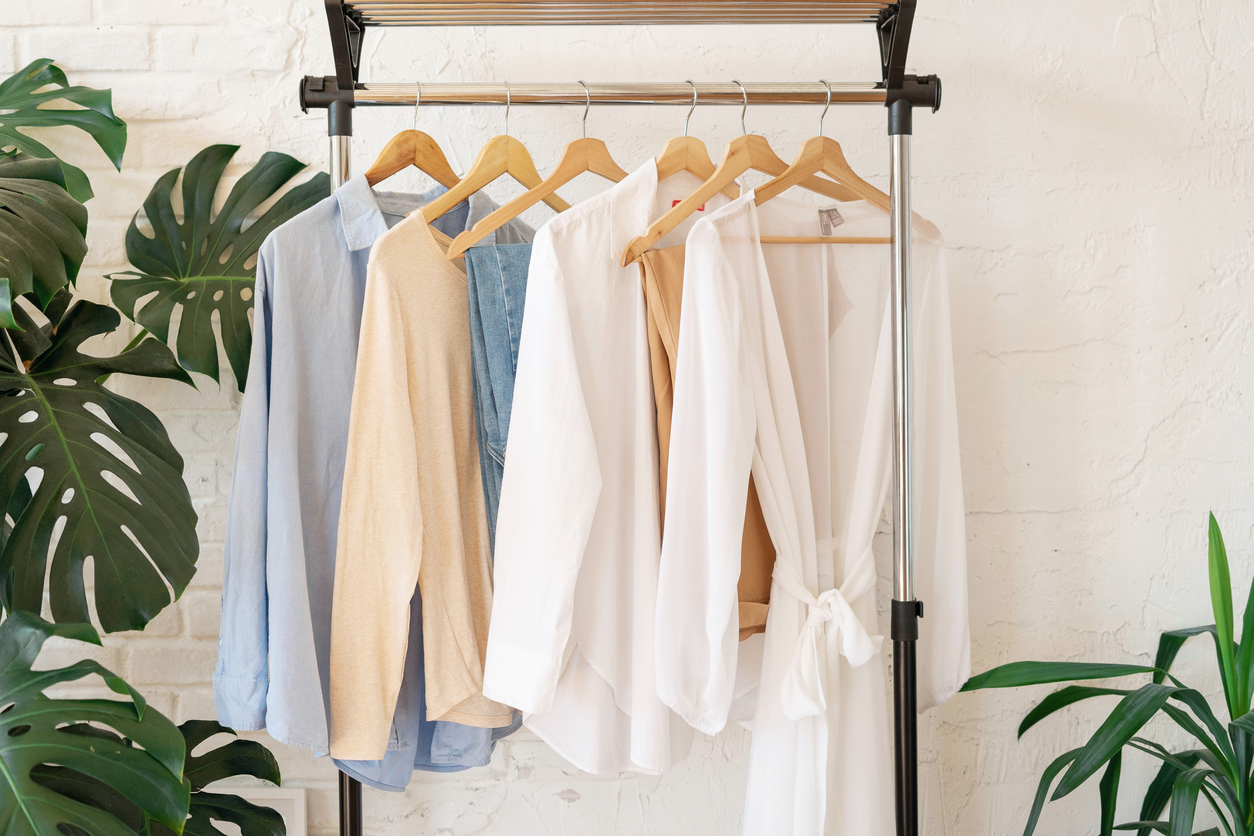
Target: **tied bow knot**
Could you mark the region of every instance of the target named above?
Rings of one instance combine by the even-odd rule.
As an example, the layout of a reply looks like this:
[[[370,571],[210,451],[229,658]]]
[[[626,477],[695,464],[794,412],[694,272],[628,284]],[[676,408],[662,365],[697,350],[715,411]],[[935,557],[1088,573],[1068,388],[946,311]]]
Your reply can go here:
[[[815,596],[799,582],[777,573],[775,579],[783,590],[807,606],[807,617],[798,637],[792,660],[782,685],[782,697],[784,712],[789,719],[796,720],[825,713],[827,706],[827,679],[839,682],[839,661],[835,656],[844,656],[852,667],[860,667],[879,654],[883,636],[871,636],[858,618],[841,589],[830,589]]]

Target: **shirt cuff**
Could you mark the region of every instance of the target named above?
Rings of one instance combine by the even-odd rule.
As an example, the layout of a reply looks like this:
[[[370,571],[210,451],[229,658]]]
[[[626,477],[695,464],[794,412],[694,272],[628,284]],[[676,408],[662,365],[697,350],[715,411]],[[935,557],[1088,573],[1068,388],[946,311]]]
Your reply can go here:
[[[562,668],[562,657],[538,652],[489,637],[484,676],[483,694],[487,698],[518,709],[525,714],[546,714],[551,711],[557,682]]]
[[[243,677],[215,673],[213,677],[215,713],[220,723],[236,731],[260,731],[266,728],[266,700],[268,688],[268,676],[254,677]]]

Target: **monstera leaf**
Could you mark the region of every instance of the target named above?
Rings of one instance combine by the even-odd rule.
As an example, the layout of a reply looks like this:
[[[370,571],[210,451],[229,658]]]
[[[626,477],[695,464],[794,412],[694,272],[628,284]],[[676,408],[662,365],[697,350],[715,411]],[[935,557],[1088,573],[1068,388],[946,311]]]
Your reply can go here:
[[[16,149],[32,157],[56,159],[56,154],[18,129],[62,126],[75,126],[89,133],[119,171],[127,138],[126,124],[113,114],[110,91],[69,85],[65,74],[47,58],[34,61],[0,84],[0,149]],[[73,199],[84,202],[94,196],[84,171],[62,161],[57,161],[64,172],[63,183]],[[79,105],[81,109],[54,109],[43,106],[60,99]]]
[[[17,328],[12,312],[12,300],[33,290],[43,308],[56,292],[75,279],[86,252],[87,209],[65,191],[63,167],[54,159],[40,159],[18,155],[0,155],[0,327]]]
[[[0,344],[0,502],[13,521],[0,554],[0,601],[7,610],[41,611],[47,565],[52,617],[58,622],[89,622],[84,580],[84,560],[93,558],[96,612],[105,631],[140,629],[171,601],[167,583],[177,598],[193,576],[198,552],[195,515],[182,475],[183,462],[158,419],[142,405],[104,388],[97,379],[114,373],[191,381],[166,346],[151,338],[113,357],[93,357],[79,351],[85,339],[115,331],[121,319],[114,309],[80,300],[70,305],[70,293],[61,290],[45,309],[50,322],[39,328],[22,303],[13,307],[21,329],[5,332],[10,345]]]
[[[213,328],[213,313],[218,313],[223,345],[239,388],[243,390],[247,375],[251,338],[248,310],[252,309],[256,253],[270,231],[329,194],[329,177],[323,172],[287,192],[256,220],[245,227],[247,216],[305,168],[305,164],[278,152],[268,152],[234,185],[216,217],[211,210],[223,172],[239,146],[213,145],[199,152],[182,171],[182,221],[175,214],[171,197],[181,170],[173,169],[158,180],[142,206],[153,232],[152,238],[140,231],[137,212],[126,234],[127,259],[138,270],[110,275],[112,301],[124,312],[167,344],[174,306],[182,306],[176,349],[183,367],[219,380],[218,348]]]
[[[89,625],[52,625],[29,613],[17,611],[0,623],[0,705],[7,706],[0,715],[0,832],[8,836],[48,836],[59,833],[86,833],[95,836],[132,836],[133,831],[121,818],[97,807],[73,789],[65,793],[55,780],[58,774],[82,784],[115,788],[148,818],[176,832],[182,830],[189,806],[189,788],[182,776],[185,746],[178,729],[160,713],[147,708],[143,697],[111,672],[89,659],[55,670],[31,671],[31,666],[48,637],[57,636],[100,644],[99,637]],[[128,699],[124,701],[105,699],[52,699],[42,692],[51,686],[79,680],[96,673],[112,691]]]
[[[187,753],[184,774],[190,786],[189,816],[184,824],[183,833],[198,836],[225,836],[213,822],[222,821],[238,825],[243,836],[285,836],[286,830],[282,816],[272,809],[254,804],[233,794],[204,792],[206,784],[226,778],[247,775],[280,784],[279,767],[273,755],[258,742],[235,740],[197,756],[190,754],[209,738],[222,733],[234,735],[233,731],[215,722],[192,720],[178,727],[183,736]],[[172,830],[128,797],[123,788],[115,787],[63,767],[41,767],[35,774],[41,784],[73,799],[105,811],[123,822],[134,832],[148,836],[171,836]],[[127,741],[107,731],[89,726],[77,726],[74,731],[129,745]]]

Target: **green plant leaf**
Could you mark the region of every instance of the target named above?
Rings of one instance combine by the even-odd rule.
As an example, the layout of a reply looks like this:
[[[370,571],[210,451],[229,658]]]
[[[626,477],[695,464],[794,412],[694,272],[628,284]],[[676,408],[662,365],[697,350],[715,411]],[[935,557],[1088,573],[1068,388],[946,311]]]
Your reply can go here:
[[[110,274],[112,300],[121,310],[167,344],[174,307],[182,306],[176,349],[183,367],[219,380],[218,346],[211,319],[218,314],[223,346],[240,390],[244,389],[252,341],[248,312],[253,306],[256,253],[270,231],[331,193],[325,171],[288,191],[254,222],[243,228],[248,216],[306,167],[304,163],[284,154],[269,151],[235,184],[218,214],[213,216],[213,203],[223,172],[239,146],[213,145],[198,153],[182,171],[182,221],[174,213],[172,195],[181,170],[173,169],[157,181],[142,208],[154,232],[151,238],[140,231],[137,212],[126,234],[127,258],[137,271]]]
[[[50,768],[68,769],[101,785],[123,787],[131,803],[171,829],[181,830],[189,805],[188,790],[182,779],[183,742],[177,728],[161,714],[134,701],[49,699],[42,691],[53,683],[75,681],[91,674],[100,675],[115,693],[134,694],[124,682],[97,663],[85,660],[67,668],[33,672],[30,667],[46,640],[53,636],[99,640],[88,625],[52,625],[29,613],[16,611],[0,623],[0,705],[10,706],[0,713],[0,832],[8,836],[47,836],[75,828],[95,836],[130,836],[131,831],[117,818],[45,785],[38,776]],[[94,733],[83,733],[78,727],[90,723]],[[122,742],[121,737],[138,744],[138,748]]]
[[[1068,766],[1081,753],[1082,749],[1077,748],[1063,754],[1048,765],[1042,774],[1025,829],[1024,836],[1032,836],[1044,806],[1048,798],[1050,788],[1054,779],[1062,769]]]
[[[1196,810],[1197,798],[1206,777],[1214,773],[1208,768],[1196,767],[1180,773],[1175,779],[1170,806],[1170,827],[1169,836],[1192,836],[1192,827]]]
[[[1188,638],[1207,633],[1217,638],[1215,624],[1169,631],[1161,633],[1154,666],[1159,669],[1154,675],[1153,682],[1162,683],[1167,675],[1178,653]]]
[[[184,833],[196,836],[224,836],[224,832],[220,830],[213,824],[214,820],[231,822],[239,826],[243,836],[286,836],[285,822],[278,812],[270,808],[254,804],[236,795],[202,792],[194,795],[191,807],[191,816],[185,826]]]
[[[1118,752],[1109,762],[1106,769],[1099,783],[1099,795],[1101,807],[1101,814],[1099,836],[1111,836],[1113,828],[1121,769],[1122,757],[1122,752]]]
[[[57,159],[64,172],[63,183],[73,199],[84,202],[94,196],[87,177],[80,169],[57,158],[52,151],[18,129],[70,126],[82,129],[92,137],[119,171],[127,138],[126,124],[113,113],[110,91],[69,85],[65,75],[49,58],[35,60],[0,84],[0,149],[11,147],[33,157]],[[42,105],[61,100],[79,105],[82,109],[54,109]]]
[[[1017,687],[1073,680],[1093,680],[1156,672],[1155,668],[1146,666],[1119,664],[1024,661],[1003,665],[972,677],[962,686],[961,691],[972,691],[986,689]]]
[[[1183,768],[1179,765],[1169,762],[1164,762],[1147,789],[1140,811],[1140,821],[1155,821],[1165,809],[1170,798],[1176,777],[1183,771],[1192,767],[1198,762],[1198,756],[1193,753],[1177,753],[1176,757],[1184,764]],[[1150,836],[1150,827],[1142,827],[1137,836]],[[1132,829],[1122,827],[1117,829]]]
[[[11,310],[13,301],[20,295],[35,292],[43,308],[57,291],[75,280],[87,250],[85,238],[88,218],[86,208],[62,188],[64,175],[58,161],[32,158],[22,155],[0,155],[0,327],[11,328],[18,327]]]
[[[171,601],[167,582],[177,598],[193,576],[198,552],[195,512],[182,477],[183,462],[157,417],[140,404],[104,388],[97,381],[103,374],[118,373],[191,382],[165,345],[151,339],[114,357],[94,357],[79,352],[84,340],[116,330],[121,318],[114,309],[81,300],[69,306],[70,293],[62,291],[48,307],[49,323],[39,328],[21,305],[14,307],[24,330],[7,332],[23,362],[15,362],[8,347],[0,344],[0,422],[0,505],[7,506],[22,482],[38,486],[17,519],[0,556],[0,600],[7,610],[40,611],[47,573],[52,615],[57,622],[89,622],[83,572],[89,555],[94,563],[96,613],[106,632],[141,628]],[[54,532],[60,535],[50,554]]]
[[[1122,748],[1166,702],[1176,688],[1166,685],[1150,683],[1124,697],[1090,739],[1063,777],[1053,795],[1052,801],[1064,797],[1078,787],[1111,758],[1115,756]]]
[[[1093,697],[1115,695],[1124,696],[1131,693],[1129,690],[1080,686],[1068,686],[1047,696],[1025,716],[1018,729],[1018,737],[1022,737],[1027,730],[1056,711],[1075,703]]]
[[[1204,696],[1194,689],[1181,688],[1172,694],[1172,699],[1182,702],[1190,708],[1196,717],[1206,725],[1217,749],[1211,748],[1218,757],[1222,758],[1227,767],[1224,771],[1231,778],[1235,779],[1235,765],[1236,757],[1229,739],[1227,727],[1217,719]],[[1205,742],[1207,738],[1198,736]]]
[[[1130,822],[1118,825],[1113,828],[1115,830],[1139,830],[1139,836],[1146,836],[1151,830],[1166,834],[1170,832],[1170,825],[1166,822],[1150,820],[1140,820],[1142,821]]]
[[[201,755],[190,755],[204,741],[217,734],[236,735],[233,730],[216,722],[192,720],[179,727],[185,738],[189,754],[185,770],[194,791],[199,791],[209,784],[229,777],[248,775],[277,784],[281,783],[279,764],[271,752],[258,742],[246,740],[234,740]]]
[[[182,833],[198,836],[224,836],[213,821],[228,821],[239,826],[244,836],[284,836],[286,829],[282,816],[272,809],[253,804],[227,791],[216,793],[204,792],[205,784],[225,778],[249,775],[280,783],[278,766],[272,754],[257,742],[237,740],[199,755],[191,754],[208,739],[218,734],[235,734],[232,730],[215,722],[192,720],[178,727],[188,755],[184,775],[190,790],[189,814]],[[172,831],[149,816],[123,793],[81,774],[58,767],[47,767],[39,776],[41,782],[63,794],[107,812],[122,821],[132,831],[150,836],[170,836]],[[121,743],[127,742],[107,731],[84,727],[82,733]]]
[[[1209,516],[1208,549],[1208,560],[1211,600],[1215,617],[1216,637],[1221,659],[1221,677],[1231,717],[1237,717],[1249,711],[1249,706],[1239,709],[1236,701],[1239,685],[1237,680],[1234,653],[1232,588],[1228,561],[1221,533],[1213,513]]]

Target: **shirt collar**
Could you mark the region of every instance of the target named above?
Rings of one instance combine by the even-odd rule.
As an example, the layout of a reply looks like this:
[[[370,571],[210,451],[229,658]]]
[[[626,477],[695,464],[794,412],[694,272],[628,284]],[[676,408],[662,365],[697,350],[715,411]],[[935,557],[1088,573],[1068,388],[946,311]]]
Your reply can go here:
[[[645,233],[653,219],[652,214],[658,187],[656,162],[651,156],[647,161],[608,191],[611,216],[611,226],[610,245],[612,258],[616,264],[626,248],[635,237]]]
[[[335,193],[338,204],[346,242],[349,249],[353,251],[370,248],[378,237],[387,231],[387,226],[374,195],[364,175],[358,175],[345,182]]]

